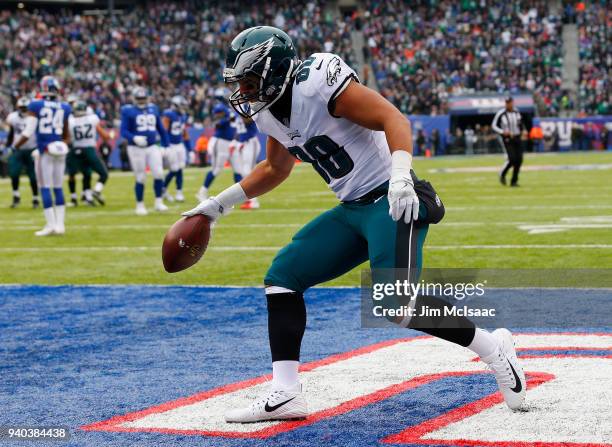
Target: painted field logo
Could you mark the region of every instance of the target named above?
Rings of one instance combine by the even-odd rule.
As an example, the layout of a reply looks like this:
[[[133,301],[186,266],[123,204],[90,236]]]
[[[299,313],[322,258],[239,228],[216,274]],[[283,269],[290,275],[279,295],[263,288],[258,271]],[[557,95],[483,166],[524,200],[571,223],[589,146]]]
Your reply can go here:
[[[461,393],[460,382],[470,378],[480,379],[488,387],[494,381],[492,375],[483,372],[483,364],[470,356],[466,350],[430,337],[417,337],[409,339],[391,340],[304,364],[301,375],[308,393],[311,414],[306,420],[249,424],[226,424],[223,419],[225,409],[244,405],[267,388],[270,376],[263,376],[225,386],[140,411],[84,426],[83,430],[117,432],[153,432],[173,434],[243,438],[266,438],[325,423],[332,418],[359,412],[375,404],[401,397],[414,407],[423,402],[423,390],[443,381],[457,381],[456,391]],[[378,443],[420,445],[527,447],[557,447],[568,445],[575,447],[611,447],[612,433],[612,348],[612,334],[520,334],[516,336],[518,351],[528,377],[526,411],[510,412],[499,393],[475,397],[444,412],[414,423],[407,419],[399,420],[405,428],[398,430],[398,420],[391,431],[382,424],[373,424],[364,417],[360,424],[370,427]],[[340,377],[350,386],[337,386]],[[435,395],[431,394],[428,403],[435,402]],[[344,434],[340,432],[335,434],[339,440]],[[386,412],[381,418],[394,416]]]

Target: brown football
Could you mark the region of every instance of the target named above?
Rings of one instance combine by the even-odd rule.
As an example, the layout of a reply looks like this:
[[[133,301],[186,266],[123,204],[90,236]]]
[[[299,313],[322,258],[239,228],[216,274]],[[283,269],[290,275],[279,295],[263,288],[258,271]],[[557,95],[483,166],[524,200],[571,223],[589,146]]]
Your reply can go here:
[[[178,272],[186,269],[192,266],[198,262],[206,250],[210,237],[210,223],[209,218],[201,214],[190,217],[184,217],[178,220],[168,231],[164,239],[162,249],[162,258],[164,267],[167,272],[172,273]]]

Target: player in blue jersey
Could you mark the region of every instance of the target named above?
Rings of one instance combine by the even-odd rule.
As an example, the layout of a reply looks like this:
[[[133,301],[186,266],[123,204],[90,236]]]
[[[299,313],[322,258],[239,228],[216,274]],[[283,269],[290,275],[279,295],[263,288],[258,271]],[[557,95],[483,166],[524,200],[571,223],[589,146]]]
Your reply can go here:
[[[41,98],[30,102],[28,106],[28,116],[25,129],[15,145],[17,149],[24,145],[32,135],[36,135],[37,148],[36,171],[42,199],[46,224],[43,229],[35,233],[38,236],[46,236],[65,233],[65,203],[62,186],[69,140],[68,119],[72,111],[69,104],[59,101],[60,85],[57,79],[51,76],[44,76],[40,83],[40,94]]]
[[[235,120],[242,125],[237,126],[238,131],[237,142],[237,146],[242,162],[241,176],[245,177],[254,169],[261,150],[261,145],[258,136],[258,129],[254,120],[250,118],[242,117],[242,120]],[[240,208],[243,209],[258,209],[260,206],[258,199],[256,197],[247,200]]]
[[[169,143],[169,148],[165,151],[165,155],[169,168],[169,172],[166,176],[164,183],[164,200],[173,201],[184,202],[183,185],[183,170],[186,165],[187,151],[191,151],[191,143],[186,125],[187,125],[188,116],[186,112],[187,102],[182,96],[174,96],[171,101],[171,107],[163,112],[162,122],[168,133]],[[167,189],[173,178],[176,178],[176,196],[172,198]]]
[[[240,174],[241,170],[241,161],[239,151],[231,151],[230,147],[236,133],[233,123],[235,116],[230,110],[228,106],[222,103],[218,103],[213,108],[212,112],[215,125],[215,132],[208,145],[208,151],[211,169],[206,176],[203,185],[198,192],[197,197],[200,201],[205,200],[208,196],[208,190],[217,175],[223,170],[225,163],[229,160],[234,172],[234,181],[239,182],[242,178]]]
[[[137,87],[133,95],[134,103],[123,106],[121,110],[121,137],[128,142],[128,154],[132,170],[135,176],[136,215],[148,215],[144,202],[144,184],[146,177],[146,168],[148,164],[154,179],[155,210],[162,212],[168,209],[162,200],[163,188],[163,157],[162,150],[157,143],[159,137],[162,147],[168,147],[168,135],[162,123],[158,107],[149,102],[147,91],[141,87]]]

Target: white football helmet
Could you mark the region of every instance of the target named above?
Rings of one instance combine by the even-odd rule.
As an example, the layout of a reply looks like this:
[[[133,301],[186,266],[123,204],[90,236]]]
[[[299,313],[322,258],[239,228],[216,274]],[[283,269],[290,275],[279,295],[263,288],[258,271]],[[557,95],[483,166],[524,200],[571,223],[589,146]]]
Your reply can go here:
[[[17,101],[16,106],[20,113],[26,113],[28,107],[30,103],[30,99],[26,97],[20,97]]]
[[[148,99],[149,99],[147,91],[144,87],[136,87],[133,93],[133,98],[136,105],[140,107],[145,107],[148,103]]]
[[[182,112],[186,109],[187,105],[187,101],[184,97],[180,95],[177,95],[172,97],[171,102],[172,108],[180,112]]]

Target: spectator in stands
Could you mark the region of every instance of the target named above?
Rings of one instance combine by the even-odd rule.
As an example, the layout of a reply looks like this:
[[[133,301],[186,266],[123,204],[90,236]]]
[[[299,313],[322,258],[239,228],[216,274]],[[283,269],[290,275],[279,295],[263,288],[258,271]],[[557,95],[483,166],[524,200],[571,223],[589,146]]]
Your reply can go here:
[[[580,80],[578,94],[579,107],[589,114],[595,114],[606,115],[612,112],[610,105],[612,101],[612,54],[610,50],[610,31],[612,23],[612,11],[609,1],[600,0],[589,3],[588,8],[582,1],[576,5],[576,20],[579,34]]]
[[[500,3],[489,0],[459,3],[448,0],[433,3],[428,0],[368,0],[366,4],[364,31],[376,78],[382,93],[405,113],[416,114],[445,113],[447,96],[485,90],[501,92],[510,91],[529,90],[539,93],[547,114],[558,113],[561,95],[561,46],[557,44],[560,36],[560,17],[550,13],[547,1],[539,0]]]
[[[34,92],[36,80],[51,71],[62,78],[65,91],[76,94],[88,102],[103,119],[111,121],[118,119],[120,105],[128,100],[127,94],[133,85],[143,85],[152,90],[155,101],[163,106],[173,95],[180,94],[188,99],[190,114],[196,121],[205,122],[209,119],[216,89],[223,86],[221,74],[225,50],[237,30],[263,23],[280,23],[295,40],[302,56],[331,47],[350,64],[355,62],[350,35],[351,23],[343,19],[335,20],[325,12],[323,0],[280,0],[262,4],[253,0],[227,0],[223,2],[208,0],[189,0],[173,2],[155,0],[137,4],[116,14],[113,19],[104,15],[82,15],[71,10],[49,11],[43,9],[10,11],[0,11],[0,117],[7,116],[13,98]]]

